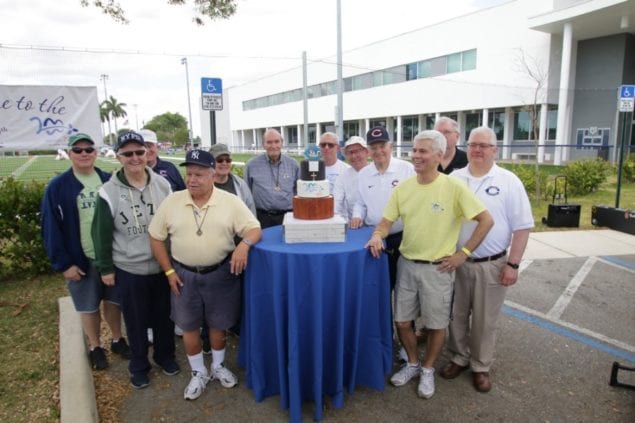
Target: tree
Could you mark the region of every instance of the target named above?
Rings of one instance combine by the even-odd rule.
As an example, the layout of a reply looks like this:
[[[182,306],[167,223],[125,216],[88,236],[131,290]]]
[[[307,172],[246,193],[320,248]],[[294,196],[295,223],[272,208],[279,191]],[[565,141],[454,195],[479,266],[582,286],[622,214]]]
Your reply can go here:
[[[160,115],[154,116],[150,121],[146,123],[144,127],[153,131],[156,132],[157,136],[160,141],[168,140],[175,145],[184,145],[187,143],[189,131],[188,130],[188,121],[181,114],[177,113],[166,112]]]
[[[237,7],[235,0],[192,0],[195,12],[193,20],[197,25],[204,25],[204,20],[205,16],[211,20],[222,19],[226,19],[235,14]],[[124,24],[130,23],[125,16],[125,12],[116,0],[80,0],[83,7],[93,6],[101,9],[103,13],[108,15],[117,22]],[[167,0],[167,3],[173,5],[184,5],[188,0]]]
[[[125,111],[126,103],[119,103],[117,99],[110,95],[109,99],[102,101],[102,107],[107,111],[108,117],[108,122],[112,119],[114,120],[115,128],[115,133],[118,133],[117,124],[117,119],[122,118],[127,116],[127,112]]]

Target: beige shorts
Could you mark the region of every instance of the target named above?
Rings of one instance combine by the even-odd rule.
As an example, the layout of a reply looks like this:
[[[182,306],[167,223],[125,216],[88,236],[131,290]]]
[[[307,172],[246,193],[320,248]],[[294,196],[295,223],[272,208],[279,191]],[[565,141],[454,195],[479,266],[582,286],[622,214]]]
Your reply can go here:
[[[454,272],[442,273],[436,269],[438,265],[432,264],[417,263],[401,256],[398,263],[397,278],[394,301],[394,317],[396,322],[406,322],[421,317],[426,327],[432,329],[443,329],[448,326],[451,315],[453,296]]]

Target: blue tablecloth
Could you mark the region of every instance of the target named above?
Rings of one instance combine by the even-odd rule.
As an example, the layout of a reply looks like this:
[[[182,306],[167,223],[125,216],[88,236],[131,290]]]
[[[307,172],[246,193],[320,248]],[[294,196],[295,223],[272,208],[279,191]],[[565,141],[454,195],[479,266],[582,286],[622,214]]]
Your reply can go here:
[[[347,241],[343,243],[286,244],[283,239],[282,226],[264,229],[262,240],[251,249],[245,278],[243,315],[240,341],[239,362],[246,370],[246,382],[258,402],[271,395],[280,395],[280,406],[290,410],[290,421],[300,422],[302,401],[313,401],[315,405],[315,420],[322,420],[323,396],[330,396],[336,408],[343,406],[344,392],[352,393],[357,384],[383,391],[386,374],[390,372],[392,364],[391,308],[387,258],[374,259],[364,247],[372,232],[371,227],[347,231]]]

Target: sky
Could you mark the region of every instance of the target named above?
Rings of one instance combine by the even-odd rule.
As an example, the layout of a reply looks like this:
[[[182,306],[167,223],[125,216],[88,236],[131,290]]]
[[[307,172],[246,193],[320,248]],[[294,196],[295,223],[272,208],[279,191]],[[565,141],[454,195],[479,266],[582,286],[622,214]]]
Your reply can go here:
[[[300,66],[302,52],[306,50],[309,61],[336,57],[336,0],[237,0],[237,12],[232,18],[219,21],[206,20],[205,26],[198,26],[192,20],[194,13],[190,2],[183,6],[171,6],[164,0],[119,0],[130,22],[127,26],[116,22],[95,7],[82,7],[79,0],[0,0],[0,84],[17,85],[64,85],[97,87],[99,102],[104,99],[104,84],[101,75],[107,75],[106,88],[108,95],[127,105],[128,127],[135,129],[156,115],[166,112],[177,112],[188,118],[188,80],[194,136],[200,135],[200,77],[222,77],[224,89],[249,82],[273,73]],[[439,2],[416,0],[342,0],[342,46],[345,51],[501,3],[507,0],[446,0]],[[187,57],[189,81],[186,77],[186,68],[181,62],[183,57]],[[118,121],[121,128],[126,119]]]

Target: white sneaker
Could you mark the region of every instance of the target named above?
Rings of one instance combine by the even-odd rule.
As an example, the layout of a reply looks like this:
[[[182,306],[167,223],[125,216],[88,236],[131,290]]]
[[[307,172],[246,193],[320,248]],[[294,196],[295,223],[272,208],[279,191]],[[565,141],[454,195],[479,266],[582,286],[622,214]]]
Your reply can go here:
[[[419,363],[414,365],[407,363],[402,366],[400,370],[393,375],[390,380],[394,386],[403,386],[414,377],[420,374],[421,370],[421,367]]]
[[[149,344],[153,344],[153,330],[152,328],[148,328],[147,331],[147,336],[148,342]]]
[[[222,386],[226,388],[231,388],[235,386],[238,382],[238,380],[234,373],[222,365],[217,368],[211,368],[211,380],[219,380]]]
[[[421,369],[421,373],[417,392],[419,397],[423,398],[428,399],[434,395],[435,389],[435,384],[434,377],[435,369],[422,367]]]
[[[406,351],[404,347],[402,346],[399,351],[398,355],[401,360],[407,363],[408,361],[408,356]]]
[[[192,371],[192,377],[184,392],[184,399],[189,400],[194,400],[201,396],[209,380],[209,376],[205,373],[194,371]]]
[[[174,327],[174,334],[179,337],[182,337],[183,335],[183,330],[179,327],[176,324]]]

